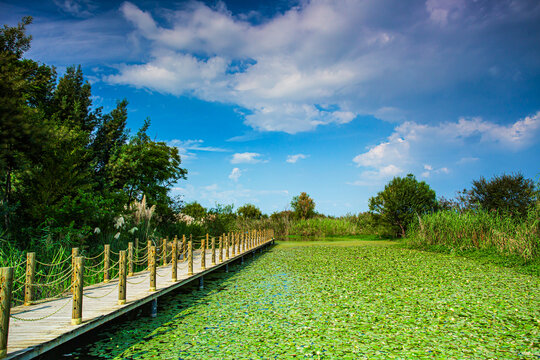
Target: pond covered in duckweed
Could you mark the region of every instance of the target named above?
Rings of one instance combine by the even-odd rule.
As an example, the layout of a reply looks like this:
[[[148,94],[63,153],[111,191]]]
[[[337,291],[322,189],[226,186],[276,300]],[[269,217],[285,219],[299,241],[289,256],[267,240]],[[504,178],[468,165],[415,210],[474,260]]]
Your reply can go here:
[[[232,266],[229,273],[217,272],[206,279],[204,291],[193,286],[189,291],[160,299],[157,318],[141,317],[105,328],[94,342],[74,350],[64,358],[83,359],[267,359],[280,358],[350,359],[423,358],[540,358],[540,278],[516,273],[512,270],[457,257],[406,249],[389,242],[351,242],[287,244],[277,246],[243,265]]]

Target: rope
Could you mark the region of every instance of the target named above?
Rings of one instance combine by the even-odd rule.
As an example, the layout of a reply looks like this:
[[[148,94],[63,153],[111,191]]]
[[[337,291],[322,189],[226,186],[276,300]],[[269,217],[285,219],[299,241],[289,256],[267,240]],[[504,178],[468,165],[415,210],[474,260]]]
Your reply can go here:
[[[20,263],[12,266],[10,267],[17,268],[23,265],[24,264],[26,264],[27,260],[24,260]]]
[[[20,280],[26,277],[26,273],[23,274],[19,277],[20,278],[14,280],[13,282],[25,283],[25,280],[24,282]]]
[[[41,284],[35,283],[37,284],[32,284],[32,286],[51,286],[57,283],[67,280],[72,274],[69,272],[65,274],[64,273],[63,278],[59,278],[53,281],[53,282]]]
[[[95,296],[87,295],[83,293],[83,296],[88,298],[97,299],[103,298],[111,294],[118,286],[118,283],[117,285],[113,287],[111,291],[103,295],[97,296]]]
[[[86,268],[93,269],[100,266],[104,263],[104,259],[102,260],[98,263],[94,265],[90,266],[85,266],[85,270]]]
[[[71,259],[72,255],[69,255],[68,257],[60,262],[55,264],[43,263],[36,259],[36,263],[40,264],[40,265],[52,267],[58,266],[64,263],[70,259]]]
[[[156,275],[159,277],[165,277],[168,275],[164,274],[166,275],[160,275],[158,271],[157,270],[156,268]]]
[[[126,280],[126,282],[132,285],[137,285],[143,283],[145,281],[146,281],[150,274],[149,274],[143,278],[140,282],[131,282],[128,280]]]
[[[25,287],[25,284],[22,284],[20,287],[15,290],[11,291],[14,293],[16,293]]]
[[[102,256],[104,253],[104,249],[102,252],[97,255],[93,257],[88,257],[84,256],[85,260],[92,260]]]
[[[72,271],[71,267],[69,267],[59,272],[61,273],[55,274],[51,273],[47,274],[38,273],[37,272],[36,277],[41,276],[45,277],[46,281],[44,282],[48,282],[48,279],[56,276],[61,277],[68,273],[71,273]]]
[[[90,271],[93,274],[99,274],[103,273],[103,270],[101,269],[95,270],[91,268],[86,268],[83,270],[87,271],[86,270]]]
[[[70,301],[72,299],[68,298],[68,300],[59,308],[52,313],[42,317],[38,318],[31,319],[29,318],[21,318],[14,315],[10,315],[13,319],[21,321],[30,321],[28,322],[39,321],[45,319],[54,315],[64,308]]]

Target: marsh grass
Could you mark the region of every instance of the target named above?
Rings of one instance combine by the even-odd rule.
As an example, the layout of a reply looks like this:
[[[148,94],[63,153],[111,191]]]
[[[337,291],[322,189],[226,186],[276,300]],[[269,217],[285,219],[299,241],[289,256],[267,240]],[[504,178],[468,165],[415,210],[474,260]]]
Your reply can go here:
[[[503,255],[517,256],[527,260],[532,260],[540,256],[540,227],[537,209],[532,209],[527,218],[517,218],[499,214],[495,212],[477,211],[458,212],[450,210],[437,212],[419,217],[417,222],[412,224],[408,233],[407,244],[414,247],[435,247],[453,249],[460,251],[476,249],[486,251],[491,250]]]

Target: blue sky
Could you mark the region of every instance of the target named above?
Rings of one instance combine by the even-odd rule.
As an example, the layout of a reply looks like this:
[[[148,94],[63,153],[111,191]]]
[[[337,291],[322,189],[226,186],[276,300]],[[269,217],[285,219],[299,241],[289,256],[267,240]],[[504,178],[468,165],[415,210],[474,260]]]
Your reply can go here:
[[[314,198],[319,212],[336,215],[366,211],[368,200],[393,177],[412,173],[429,183],[440,196],[452,197],[456,191],[470,186],[472,179],[519,171],[538,180],[540,169],[540,7],[539,1],[438,0],[412,1],[363,0],[271,1],[128,1],[55,0],[51,1],[0,2],[1,23],[13,25],[24,15],[33,15],[34,23],[28,28],[34,39],[28,57],[54,66],[62,73],[68,65],[80,64],[92,85],[94,105],[110,111],[118,99],[129,99],[129,126],[134,133],[147,116],[152,120],[151,135],[179,148],[189,177],[176,185],[172,192],[211,207],[216,203],[254,203],[267,213],[288,209],[291,198],[304,190]]]

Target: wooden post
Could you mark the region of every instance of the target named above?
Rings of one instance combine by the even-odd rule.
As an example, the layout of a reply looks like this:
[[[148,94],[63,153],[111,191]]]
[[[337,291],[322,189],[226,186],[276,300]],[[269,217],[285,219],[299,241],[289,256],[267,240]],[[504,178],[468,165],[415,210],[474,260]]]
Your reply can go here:
[[[176,235],[175,237],[172,244],[172,262],[171,273],[172,281],[175,282],[177,281],[177,261],[178,257],[177,252],[177,245],[178,241]]]
[[[127,276],[132,276],[133,274],[133,244],[134,243],[130,242],[128,244],[128,251],[127,255],[128,265],[128,272]]]
[[[72,283],[71,289],[73,294],[73,289],[75,280],[74,275],[75,277],[75,271],[74,273],[75,265],[75,260],[79,255],[79,248],[72,248],[72,267],[71,265],[72,273],[71,285]]]
[[[71,325],[77,325],[81,324],[82,320],[82,312],[83,290],[83,285],[84,263],[84,257],[78,256],[75,260],[75,265],[74,269],[75,277],[73,293],[72,310],[72,316]]]
[[[206,270],[206,245],[205,241],[206,241],[204,238],[200,241],[202,241],[201,248],[201,270]],[[208,233],[206,236],[208,237]]]
[[[216,260],[215,237],[212,237],[212,241],[211,248],[212,253],[211,259],[212,265],[216,265]]]
[[[33,291],[35,272],[35,254],[36,253],[32,252],[27,254],[26,274],[25,289],[25,296],[24,305],[27,306],[32,305]]]
[[[150,250],[149,264],[150,276],[150,286],[149,291],[156,291],[156,247],[151,245]]]
[[[183,262],[187,260],[187,247],[186,238],[185,234],[183,234],[182,239],[182,260]]]
[[[108,283],[109,281],[109,275],[110,255],[110,246],[109,244],[105,244],[104,249],[104,262],[103,277],[103,281],[104,283]]]
[[[162,264],[163,266],[167,265],[167,238],[164,238],[163,241],[162,258]]]
[[[226,260],[229,259],[229,238],[226,234],[225,239],[225,258]]]
[[[10,315],[11,303],[13,284],[13,268],[9,267],[0,268],[0,307],[1,305],[0,314],[0,358],[6,357],[7,353],[8,336],[9,328]]]
[[[223,251],[222,236],[220,236],[219,239],[219,252],[218,259],[219,263],[223,262]]]
[[[241,238],[242,240],[241,235],[242,235],[241,233],[237,233],[237,254],[240,254],[241,252]]]
[[[137,238],[135,238],[135,262],[138,262],[139,258],[139,239]]]
[[[152,242],[153,241],[149,240],[147,242],[147,265],[149,271],[151,263],[150,265],[151,252]]]
[[[187,256],[188,266],[188,276],[191,275],[193,275],[193,257],[192,246],[192,242],[191,239],[188,243],[188,252]]]
[[[233,258],[235,255],[235,232],[231,233],[230,239],[231,249],[231,254]]]
[[[120,252],[119,250],[119,283],[118,290],[119,288],[118,297],[118,305],[124,305],[126,301],[126,252],[125,250],[121,250]]]

